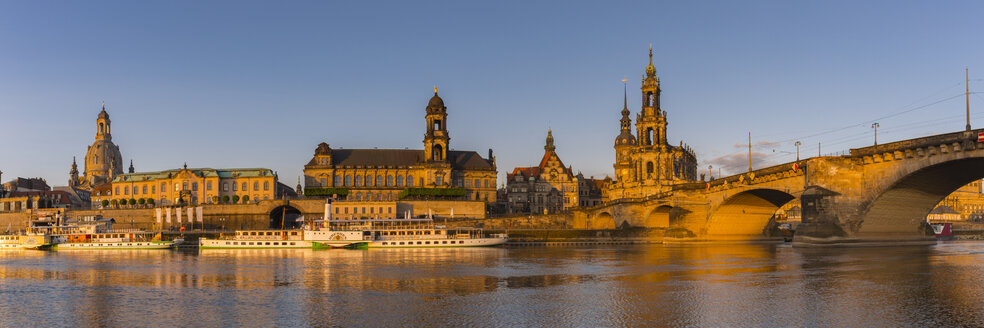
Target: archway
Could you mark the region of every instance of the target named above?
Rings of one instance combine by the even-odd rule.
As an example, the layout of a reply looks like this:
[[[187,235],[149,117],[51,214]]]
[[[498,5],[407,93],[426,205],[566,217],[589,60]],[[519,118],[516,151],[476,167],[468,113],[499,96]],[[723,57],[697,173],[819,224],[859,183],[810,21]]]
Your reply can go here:
[[[668,228],[670,225],[670,212],[674,208],[668,205],[663,205],[651,210],[645,219],[645,227],[650,228]]]
[[[602,212],[597,214],[591,222],[589,228],[592,229],[615,229],[616,227],[614,217],[610,213],[606,212]]]
[[[978,179],[984,178],[984,157],[951,161],[928,166],[903,176],[874,199],[863,214],[857,234],[870,236],[875,235],[911,234],[932,235],[932,231],[925,225],[925,220],[930,211],[947,196],[963,186]]]
[[[728,236],[723,239],[743,239],[763,237],[766,228],[778,209],[796,197],[783,191],[772,189],[754,189],[735,194],[727,199],[711,214],[707,229],[707,235],[719,237]]]
[[[273,209],[270,213],[270,223],[269,227],[272,229],[291,229],[300,227],[303,222],[297,221],[301,216],[301,212],[297,209],[288,205],[282,205]]]

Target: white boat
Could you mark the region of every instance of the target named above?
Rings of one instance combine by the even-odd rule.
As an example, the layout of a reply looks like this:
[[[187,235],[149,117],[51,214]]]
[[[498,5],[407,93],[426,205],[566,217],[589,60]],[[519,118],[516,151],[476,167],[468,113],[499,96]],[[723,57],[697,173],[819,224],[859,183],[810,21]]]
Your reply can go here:
[[[478,228],[457,228],[449,229],[445,227],[436,225],[432,219],[426,218],[416,218],[414,219],[371,219],[329,220],[329,227],[335,231],[360,231],[366,247],[371,248],[423,248],[446,247],[480,247],[495,246],[505,244],[508,240],[508,234],[489,234]]]
[[[28,232],[28,233],[0,235],[0,249],[47,249],[54,245],[52,241],[55,237],[55,236],[49,234]]]
[[[199,249],[232,249],[237,248],[246,249],[269,248],[331,248],[352,247],[356,244],[366,242],[361,239],[361,233],[353,231],[335,231],[314,227],[308,227],[300,230],[237,230],[234,235],[227,238],[212,239],[200,238],[199,243]]]

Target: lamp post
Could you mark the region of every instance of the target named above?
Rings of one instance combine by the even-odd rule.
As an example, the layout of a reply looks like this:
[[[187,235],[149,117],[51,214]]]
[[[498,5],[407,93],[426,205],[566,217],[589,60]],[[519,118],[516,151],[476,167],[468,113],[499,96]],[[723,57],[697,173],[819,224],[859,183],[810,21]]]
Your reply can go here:
[[[799,161],[800,159],[799,151],[799,147],[800,147],[802,143],[800,141],[796,141],[794,145],[796,146],[796,160]]]
[[[708,168],[709,171],[708,176],[708,181],[712,180],[713,178],[712,174],[712,170],[713,166],[711,165],[709,165]]]
[[[873,123],[871,127],[874,129],[874,145],[877,145],[877,128],[880,126],[879,123],[875,122],[876,123]]]

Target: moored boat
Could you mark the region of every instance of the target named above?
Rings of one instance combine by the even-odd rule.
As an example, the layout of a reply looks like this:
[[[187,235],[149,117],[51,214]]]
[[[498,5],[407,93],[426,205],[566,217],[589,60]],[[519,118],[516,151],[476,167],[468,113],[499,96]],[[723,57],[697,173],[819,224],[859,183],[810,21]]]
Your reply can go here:
[[[505,244],[508,240],[508,234],[489,234],[478,228],[448,228],[436,225],[431,218],[413,218],[411,219],[371,219],[329,220],[331,229],[337,231],[361,231],[363,240],[367,241],[365,247],[372,248],[422,248],[445,247],[472,247],[495,246]]]

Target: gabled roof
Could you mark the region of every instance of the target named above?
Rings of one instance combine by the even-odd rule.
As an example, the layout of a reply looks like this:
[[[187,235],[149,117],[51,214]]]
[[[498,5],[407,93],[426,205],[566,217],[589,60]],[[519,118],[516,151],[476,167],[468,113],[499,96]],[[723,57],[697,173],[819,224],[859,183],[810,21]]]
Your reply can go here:
[[[534,167],[520,167],[514,168],[513,172],[507,175],[507,179],[512,180],[516,174],[521,174],[526,179],[532,177],[539,178],[541,174],[545,171],[545,167],[551,157],[555,157],[559,164],[563,168],[563,172],[567,174],[569,177],[573,178],[574,176],[571,168],[565,166],[561,159],[557,156],[555,152],[549,151],[545,151],[544,155],[541,160],[538,166]]]

